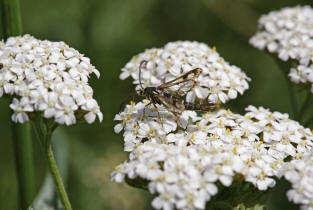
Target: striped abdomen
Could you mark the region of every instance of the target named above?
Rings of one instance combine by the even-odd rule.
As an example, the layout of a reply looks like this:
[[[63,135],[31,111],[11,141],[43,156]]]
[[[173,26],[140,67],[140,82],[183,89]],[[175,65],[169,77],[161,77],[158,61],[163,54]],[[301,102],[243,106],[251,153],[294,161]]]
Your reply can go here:
[[[205,103],[197,104],[186,102],[184,102],[184,105],[186,110],[201,111],[211,111],[215,109],[216,104],[210,103]]]

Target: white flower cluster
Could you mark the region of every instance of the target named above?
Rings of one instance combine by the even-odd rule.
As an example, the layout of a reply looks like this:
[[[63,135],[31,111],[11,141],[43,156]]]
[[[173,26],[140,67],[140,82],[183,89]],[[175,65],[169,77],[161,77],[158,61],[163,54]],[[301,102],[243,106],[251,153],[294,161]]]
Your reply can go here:
[[[197,78],[197,83],[193,89],[186,94],[186,98],[187,102],[194,102],[196,98],[202,99],[206,99],[210,102],[216,103],[219,102],[224,103],[229,100],[236,98],[238,93],[242,94],[249,87],[248,82],[250,80],[240,68],[230,64],[223,59],[216,51],[215,47],[211,48],[203,43],[187,41],[168,42],[163,48],[155,48],[149,49],[132,58],[123,69],[119,79],[125,79],[130,76],[134,79],[134,84],[138,84],[136,90],[140,89],[139,82],[139,65],[144,60],[148,62],[141,74],[143,87],[160,85],[196,68],[201,68],[203,73]]]
[[[270,111],[261,107],[257,108],[250,106],[245,110],[249,111],[243,116],[233,113],[229,110],[220,109],[213,112],[208,112],[200,116],[194,111],[184,111],[178,120],[174,115],[161,106],[151,109],[147,105],[147,100],[136,104],[132,103],[126,106],[125,110],[114,118],[121,122],[115,126],[115,132],[119,133],[124,129],[125,150],[130,152],[129,161],[117,166],[110,179],[121,183],[126,177],[130,179],[140,178],[148,181],[149,192],[158,196],[151,202],[155,209],[204,209],[207,201],[218,192],[217,182],[227,187],[231,185],[237,175],[255,186],[260,190],[264,190],[275,185],[274,177],[278,175],[279,170],[283,165],[286,157],[291,156],[296,158],[311,149],[313,144],[313,135],[310,129],[305,129],[298,123],[289,119],[288,115]]]
[[[267,49],[271,53],[276,53],[281,60],[286,61],[290,59],[296,62],[296,67],[291,68],[289,75],[292,81],[296,83],[313,83],[313,26],[313,9],[309,6],[297,6],[295,7],[290,7],[284,8],[279,11],[273,11],[266,15],[263,15],[259,20],[259,31],[250,39],[250,43],[255,47],[261,50]],[[311,90],[313,93],[313,85]]]
[[[290,200],[297,204],[301,204],[301,210],[313,210],[313,178],[312,180],[313,174],[313,157],[311,151],[301,159],[292,160],[288,165],[284,172],[284,177],[292,184],[292,189],[287,192],[287,195]]]
[[[57,123],[69,125],[75,124],[77,119],[83,118],[89,123],[93,123],[97,116],[102,122],[102,114],[96,100],[93,97],[93,91],[88,82],[89,75],[94,72],[98,78],[100,74],[90,62],[89,58],[85,57],[76,50],[70,47],[63,42],[53,42],[45,40],[39,40],[29,35],[25,35],[21,37],[9,37],[6,42],[0,42],[0,97],[5,96],[13,96],[13,101],[10,106],[14,113],[12,116],[12,121],[21,123],[28,121],[31,113],[40,112],[46,118],[53,118]]]

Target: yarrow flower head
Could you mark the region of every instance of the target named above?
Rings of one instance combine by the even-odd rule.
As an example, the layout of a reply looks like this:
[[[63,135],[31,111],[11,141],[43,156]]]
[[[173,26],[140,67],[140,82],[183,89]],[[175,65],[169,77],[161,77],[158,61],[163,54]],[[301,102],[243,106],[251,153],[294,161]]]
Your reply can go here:
[[[44,118],[52,118],[56,123],[69,125],[75,124],[77,120],[83,119],[89,123],[93,123],[97,116],[102,122],[102,114],[96,101],[93,97],[93,91],[88,82],[88,78],[92,72],[98,77],[100,76],[99,71],[91,64],[89,59],[63,42],[53,42],[46,40],[39,40],[29,35],[25,35],[21,37],[9,37],[6,42],[0,42],[0,97],[7,96],[12,96],[13,100],[10,107],[14,112],[12,116],[12,121],[22,123],[29,120],[35,113],[42,113]]]
[[[245,116],[233,113],[229,110],[221,109],[212,112],[208,112],[200,115],[193,111],[184,111],[178,119],[164,107],[157,105],[157,109],[147,107],[148,101],[144,100],[137,103],[133,102],[114,118],[119,122],[114,129],[117,133],[123,131],[125,151],[130,151],[129,160],[116,167],[115,171],[111,174],[111,179],[117,182],[121,182],[125,179],[133,180],[141,179],[146,181],[150,193],[156,194],[156,198],[152,201],[152,206],[157,209],[205,209],[207,202],[218,193],[220,186],[229,187],[235,181],[242,180],[253,185],[261,191],[265,190],[275,185],[275,177],[279,175],[279,170],[283,167],[287,157],[298,158],[311,149],[313,144],[313,135],[310,129],[306,129],[296,122],[289,119],[287,114],[276,112],[271,112],[267,109],[248,106]]]
[[[300,159],[294,159],[286,166],[282,172],[285,178],[291,183],[292,187],[287,193],[288,199],[293,202],[297,204],[301,204],[301,209],[305,209],[309,210],[313,209],[313,183],[312,179],[313,175],[313,157],[311,152],[306,154]]]
[[[249,88],[248,81],[251,81],[240,68],[230,64],[221,57],[217,52],[215,47],[211,48],[203,43],[187,41],[168,42],[163,48],[154,48],[146,50],[146,51],[135,56],[125,65],[120,76],[120,79],[125,79],[130,76],[134,79],[134,84],[137,84],[136,89],[140,89],[139,82],[139,66],[142,61],[149,61],[142,70],[141,76],[144,87],[153,86],[157,86],[176,78],[181,75],[196,68],[201,68],[203,73],[197,78],[197,83],[190,91],[186,93],[186,102],[193,102],[197,99],[206,100],[210,102],[217,103],[219,102],[224,103],[229,100],[237,98],[238,93],[242,94]]]
[[[277,54],[279,59],[286,61],[290,60],[295,62],[296,65],[291,68],[289,75],[292,81],[296,83],[306,83],[313,84],[313,43],[313,9],[309,6],[297,6],[295,7],[287,7],[277,11],[273,11],[268,14],[262,16],[259,20],[259,31],[250,39],[250,43],[255,47],[261,50],[266,50],[271,53]],[[311,90],[313,93],[313,85]]]

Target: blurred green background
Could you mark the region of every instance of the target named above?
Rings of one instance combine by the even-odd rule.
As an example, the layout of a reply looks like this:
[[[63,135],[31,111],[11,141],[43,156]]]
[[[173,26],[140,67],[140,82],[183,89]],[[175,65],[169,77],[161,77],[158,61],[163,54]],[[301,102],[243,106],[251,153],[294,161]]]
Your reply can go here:
[[[81,124],[64,129],[68,136],[69,154],[69,164],[67,186],[70,199],[75,210],[88,209],[94,210],[115,209],[150,209],[151,196],[140,190],[134,189],[124,184],[109,183],[109,174],[113,171],[115,166],[126,159],[127,155],[123,150],[123,143],[122,136],[113,133],[113,119],[115,114],[119,112],[120,105],[131,91],[133,87],[130,79],[123,81],[119,80],[120,69],[135,55],[147,48],[161,47],[170,41],[183,40],[195,40],[217,47],[217,51],[229,62],[242,68],[251,79],[250,89],[236,100],[227,105],[234,111],[241,112],[249,104],[266,107],[277,111],[290,113],[291,110],[286,85],[284,78],[271,57],[255,49],[248,44],[249,37],[256,31],[258,18],[261,14],[287,6],[304,5],[313,1],[295,0],[169,0],[69,0],[65,1],[59,0],[50,1],[46,0],[21,1],[22,18],[24,32],[33,35],[37,38],[55,41],[64,41],[90,58],[92,63],[102,73],[99,81],[93,77],[90,81],[104,116],[103,122],[91,125]],[[18,209],[18,200],[17,183],[13,147],[10,130],[9,101],[0,99],[0,210],[13,210]],[[36,140],[33,141],[36,173],[36,189],[39,190],[46,172],[45,160]],[[275,197],[270,196],[271,209],[296,209],[291,204],[286,202],[285,193],[281,188],[275,191]]]

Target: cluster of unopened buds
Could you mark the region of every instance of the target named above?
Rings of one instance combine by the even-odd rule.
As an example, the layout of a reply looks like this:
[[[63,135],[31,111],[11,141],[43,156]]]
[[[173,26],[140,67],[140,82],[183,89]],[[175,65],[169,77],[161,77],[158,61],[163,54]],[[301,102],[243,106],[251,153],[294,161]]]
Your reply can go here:
[[[212,111],[208,112],[185,110],[179,110],[179,116],[162,104],[151,104],[151,101],[145,99],[137,103],[132,102],[121,112],[115,116],[115,120],[120,122],[114,127],[115,132],[120,133],[123,129],[124,145],[124,150],[130,152],[129,160],[117,166],[110,178],[119,183],[125,180],[143,180],[150,193],[157,195],[152,202],[152,206],[157,209],[205,209],[208,202],[224,187],[229,187],[235,182],[239,180],[250,183],[260,191],[273,187],[289,159],[298,160],[306,153],[310,151],[313,145],[313,135],[311,130],[290,119],[287,114],[272,112],[262,107],[247,106],[245,115],[236,114],[219,106]],[[228,100],[236,98],[238,92],[242,94],[248,87],[249,78],[237,67],[232,66],[222,59],[215,50],[202,43],[180,41],[167,44],[164,48],[147,50],[134,58],[122,69],[121,79],[131,75],[135,84],[139,84],[139,66],[142,60],[148,61],[147,67],[142,72],[142,82],[145,87],[158,86],[195,68],[199,68],[203,70],[192,90],[186,93],[183,99],[191,103],[207,100],[211,103],[224,103]],[[171,94],[175,94],[174,90],[168,90]]]
[[[88,79],[91,73],[94,73],[98,78],[100,75],[98,71],[90,62],[89,58],[85,57],[76,50],[70,47],[63,42],[53,42],[45,40],[39,40],[29,35],[25,35],[21,37],[9,37],[6,42],[0,42],[0,97],[7,96],[14,98],[10,107],[14,112],[11,119],[15,122],[24,123],[39,113],[45,118],[52,119],[59,124],[64,124],[69,125],[74,124],[79,120],[84,120],[90,123],[94,122],[97,116],[102,122],[102,114],[97,102],[93,97],[93,91],[88,83]]]

